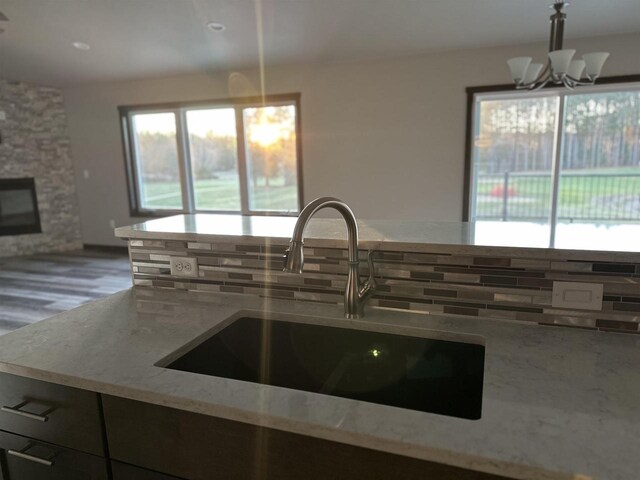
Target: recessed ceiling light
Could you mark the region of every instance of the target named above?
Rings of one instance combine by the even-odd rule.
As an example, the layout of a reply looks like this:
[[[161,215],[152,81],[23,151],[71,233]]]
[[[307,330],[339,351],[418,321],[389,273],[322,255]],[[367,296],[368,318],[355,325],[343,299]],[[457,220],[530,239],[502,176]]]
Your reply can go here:
[[[207,28],[215,32],[222,32],[226,30],[226,26],[224,24],[217,22],[210,22],[208,23],[207,24]]]
[[[91,48],[89,44],[82,42],[73,42],[72,45],[77,49],[87,51],[85,50],[90,50],[90,48]]]

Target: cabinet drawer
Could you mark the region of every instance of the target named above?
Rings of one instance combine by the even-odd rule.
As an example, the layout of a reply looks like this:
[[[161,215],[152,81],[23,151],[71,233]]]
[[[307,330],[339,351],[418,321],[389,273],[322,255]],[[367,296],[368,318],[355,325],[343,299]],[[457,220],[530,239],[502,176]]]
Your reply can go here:
[[[179,478],[140,468],[114,461],[111,462],[113,480],[181,480]]]
[[[496,480],[504,478],[486,474],[333,442],[155,405],[103,395],[105,420],[111,459],[190,480],[240,480],[255,479],[300,480],[350,480],[357,479],[380,480],[394,479],[411,480]]]
[[[39,441],[35,441],[24,437],[0,431],[0,478],[4,480],[108,480],[107,460],[99,457]]]
[[[100,407],[100,400],[98,394],[82,390],[4,373],[0,373],[0,430],[6,431],[83,451],[100,456],[104,456],[104,447]]]

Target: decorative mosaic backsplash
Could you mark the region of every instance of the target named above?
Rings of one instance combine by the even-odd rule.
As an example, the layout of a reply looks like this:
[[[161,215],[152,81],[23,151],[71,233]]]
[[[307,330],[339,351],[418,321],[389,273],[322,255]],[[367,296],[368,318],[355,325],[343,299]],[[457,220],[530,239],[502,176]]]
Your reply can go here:
[[[564,261],[448,254],[377,251],[375,255],[375,273],[379,286],[376,294],[368,303],[368,308],[385,308],[486,317],[505,320],[629,333],[637,333],[640,320],[640,263],[608,263],[573,260]],[[337,304],[342,302],[347,270],[347,253],[345,249],[323,248],[305,248],[304,274],[300,275],[282,272],[282,256],[287,246],[152,240],[129,240],[130,254],[135,285],[186,290],[218,292]],[[604,284],[603,308],[601,312],[553,308],[551,299],[553,281],[591,282]],[[198,257],[199,277],[190,279],[170,276],[170,256]],[[368,275],[366,261],[361,264],[362,275]],[[360,256],[364,261],[367,252],[361,251]]]

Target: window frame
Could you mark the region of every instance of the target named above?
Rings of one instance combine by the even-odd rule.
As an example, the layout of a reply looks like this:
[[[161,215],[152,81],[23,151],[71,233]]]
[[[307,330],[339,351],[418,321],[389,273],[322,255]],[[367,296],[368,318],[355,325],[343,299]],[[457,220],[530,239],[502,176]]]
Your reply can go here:
[[[232,98],[118,106],[130,211],[130,217],[164,217],[172,215],[202,213],[267,216],[297,216],[304,206],[301,120],[300,93],[261,96],[239,97]],[[296,212],[253,210],[249,209],[249,193],[247,173],[247,160],[244,133],[244,122],[243,113],[244,108],[274,106],[293,105],[296,112],[295,124],[296,140],[296,168],[298,203]],[[190,110],[205,110],[214,108],[233,108],[235,112],[236,126],[237,156],[241,206],[240,210],[220,210],[196,209],[188,136],[186,125],[186,112]],[[183,209],[150,209],[142,207],[140,196],[141,180],[138,171],[135,136],[131,119],[133,115],[147,113],[174,113],[176,122],[176,142]]]
[[[474,122],[478,113],[475,108],[477,96],[488,97],[493,93],[501,99],[512,98],[528,93],[517,90],[513,84],[467,87],[465,137],[464,178],[462,221],[469,222],[474,198],[472,170],[473,171]],[[612,76],[599,78],[594,86],[577,88],[571,92],[564,87],[559,87],[555,85],[548,85],[544,88],[536,92],[528,92],[538,96],[553,95],[560,91],[561,95],[555,135],[556,147],[554,153],[554,164],[551,206],[550,222],[553,228],[557,222],[557,197],[555,193],[558,187],[560,163],[558,159],[562,151],[564,104],[567,96],[591,91],[595,92],[616,90],[620,86],[627,84],[640,84],[640,74],[634,75]],[[550,229],[554,232],[555,228]]]

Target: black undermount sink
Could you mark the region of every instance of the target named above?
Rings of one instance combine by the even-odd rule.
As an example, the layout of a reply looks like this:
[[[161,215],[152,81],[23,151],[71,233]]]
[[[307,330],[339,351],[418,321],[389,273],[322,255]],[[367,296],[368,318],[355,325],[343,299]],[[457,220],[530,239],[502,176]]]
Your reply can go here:
[[[294,322],[244,317],[234,321],[169,364],[166,368],[294,389],[468,419],[479,419],[481,415],[484,363],[484,346],[476,344]]]

